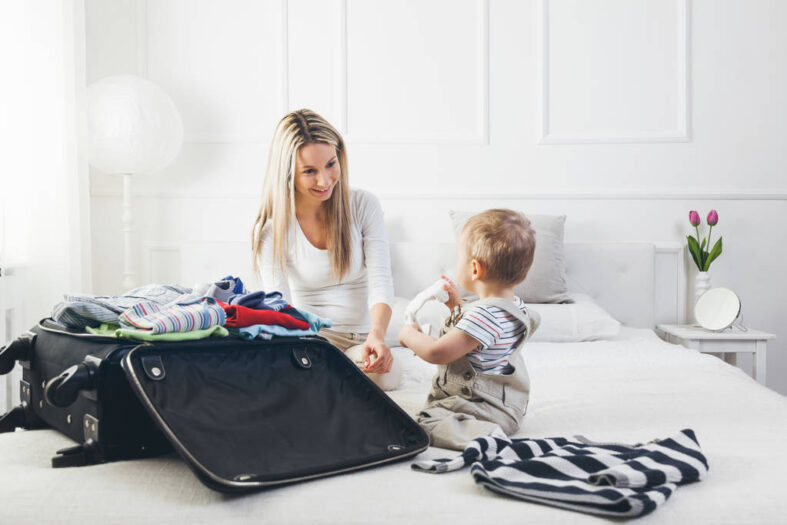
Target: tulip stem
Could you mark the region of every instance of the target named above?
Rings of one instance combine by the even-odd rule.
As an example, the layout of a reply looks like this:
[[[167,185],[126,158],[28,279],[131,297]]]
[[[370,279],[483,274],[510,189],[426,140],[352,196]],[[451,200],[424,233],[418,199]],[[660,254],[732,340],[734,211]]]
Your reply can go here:
[[[709,225],[709,230],[707,240],[708,238],[706,247],[708,254],[710,251],[710,246],[711,234],[713,226],[711,225]],[[707,269],[706,267],[704,271],[707,271],[708,267]]]
[[[705,247],[708,249],[708,253],[710,253],[710,234],[713,230],[713,226],[712,224],[708,226],[708,245]]]

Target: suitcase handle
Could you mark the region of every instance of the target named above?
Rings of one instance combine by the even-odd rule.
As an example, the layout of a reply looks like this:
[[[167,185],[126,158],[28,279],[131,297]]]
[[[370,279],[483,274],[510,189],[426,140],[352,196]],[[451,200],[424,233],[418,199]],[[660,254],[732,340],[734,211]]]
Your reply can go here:
[[[0,375],[4,375],[10,373],[13,369],[17,361],[29,361],[33,344],[36,336],[31,334],[23,334],[6,346],[0,349]]]
[[[69,406],[75,402],[81,390],[94,390],[97,364],[87,361],[83,362],[83,363],[70,367],[59,375],[49,380],[44,389],[44,397],[47,403],[53,406],[63,408]]]

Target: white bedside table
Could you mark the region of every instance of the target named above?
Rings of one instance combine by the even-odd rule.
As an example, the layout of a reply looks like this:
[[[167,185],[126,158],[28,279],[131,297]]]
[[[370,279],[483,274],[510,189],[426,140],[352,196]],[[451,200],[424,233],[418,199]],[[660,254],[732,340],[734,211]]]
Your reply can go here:
[[[681,325],[659,324],[656,328],[660,337],[668,342],[678,344],[704,353],[719,354],[722,359],[735,366],[737,353],[748,353],[753,354],[753,375],[756,381],[764,385],[766,377],[766,341],[776,338],[774,334],[751,329],[745,331],[735,328],[731,328],[718,332],[710,331],[695,325]]]

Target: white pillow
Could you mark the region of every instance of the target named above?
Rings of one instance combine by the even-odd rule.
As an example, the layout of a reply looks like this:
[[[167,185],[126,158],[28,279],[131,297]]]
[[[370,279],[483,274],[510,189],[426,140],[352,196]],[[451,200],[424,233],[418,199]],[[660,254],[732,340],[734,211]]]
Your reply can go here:
[[[541,324],[530,339],[531,342],[573,342],[598,340],[615,338],[620,331],[621,323],[615,319],[599,305],[589,295],[570,293],[570,297],[574,300],[574,304],[526,304],[527,307],[539,313],[541,317]]]
[[[571,302],[567,289],[563,240],[566,215],[526,215],[536,233],[536,247],[533,263],[524,282],[515,288],[515,294],[527,303],[566,303]],[[450,210],[449,214],[457,237],[465,224],[476,212]]]
[[[429,301],[420,309],[417,315],[417,320],[420,325],[431,324],[431,330],[430,335],[437,338],[443,319],[450,314],[449,310],[444,304],[433,301]],[[395,297],[392,312],[392,317],[385,335],[385,344],[390,347],[400,346],[398,336],[399,332],[404,324],[404,312],[411,299]]]

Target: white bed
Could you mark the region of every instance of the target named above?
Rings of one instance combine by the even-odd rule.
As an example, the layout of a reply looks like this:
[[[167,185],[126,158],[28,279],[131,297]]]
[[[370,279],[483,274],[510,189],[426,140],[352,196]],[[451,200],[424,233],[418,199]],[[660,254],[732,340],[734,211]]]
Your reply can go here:
[[[653,326],[655,321],[676,321],[683,315],[679,251],[654,249],[653,245],[566,245],[571,288],[593,295],[599,302],[628,325],[612,340],[571,343],[529,342],[525,353],[532,384],[531,403],[518,436],[538,437],[583,435],[596,440],[639,442],[670,435],[684,428],[694,429],[711,468],[706,480],[679,488],[673,497],[641,522],[676,523],[787,523],[787,506],[781,474],[787,470],[784,446],[787,435],[787,399],[760,385],[743,372],[718,359],[661,341],[651,330],[635,326]],[[222,495],[204,487],[176,456],[67,469],[50,469],[50,459],[54,451],[72,443],[55,432],[44,430],[0,435],[1,523],[51,522],[56,523],[219,523],[242,522],[279,523],[596,523],[601,518],[503,497],[476,486],[467,470],[441,475],[414,473],[407,462],[236,497]],[[403,349],[394,350],[405,365],[404,384],[390,396],[409,411],[417,409],[425,397],[432,368]],[[418,279],[431,279],[435,268],[447,269],[448,251],[438,249],[422,277],[408,276],[397,281],[416,288]],[[397,264],[414,246],[394,246],[395,275],[404,276]],[[446,457],[455,453],[431,448],[422,457]],[[581,271],[574,266],[581,259]]]

